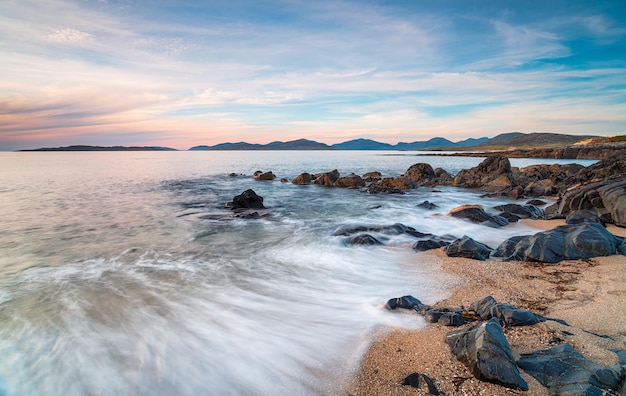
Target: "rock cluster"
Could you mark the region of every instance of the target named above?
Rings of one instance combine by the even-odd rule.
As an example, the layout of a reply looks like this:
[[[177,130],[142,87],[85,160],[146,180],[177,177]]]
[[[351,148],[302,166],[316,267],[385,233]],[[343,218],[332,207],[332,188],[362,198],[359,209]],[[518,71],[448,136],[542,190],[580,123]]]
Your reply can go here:
[[[463,307],[457,308],[434,308],[426,306],[418,299],[412,296],[405,296],[390,299],[385,306],[391,310],[401,308],[413,310],[423,315],[427,321],[448,326],[462,326],[471,321],[470,325],[447,333],[445,340],[452,354],[469,369],[476,379],[494,383],[508,388],[528,391],[528,385],[520,373],[520,369],[536,379],[554,395],[622,395],[626,389],[626,351],[615,351],[619,358],[619,364],[612,366],[602,366],[583,356],[572,345],[564,343],[551,348],[524,354],[517,361],[506,336],[504,327],[517,326],[531,326],[547,320],[555,320],[562,324],[567,325],[563,320],[545,318],[527,310],[520,309],[508,304],[498,303],[491,295],[473,302],[467,310]],[[416,372],[405,378],[403,385],[426,388],[429,394],[440,394],[431,378],[426,379]]]

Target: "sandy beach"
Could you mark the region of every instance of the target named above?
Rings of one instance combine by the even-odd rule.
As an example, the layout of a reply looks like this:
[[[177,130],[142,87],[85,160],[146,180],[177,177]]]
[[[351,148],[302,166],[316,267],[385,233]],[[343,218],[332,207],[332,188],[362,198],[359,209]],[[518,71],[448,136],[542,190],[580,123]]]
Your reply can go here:
[[[518,306],[551,318],[562,319],[569,323],[569,327],[554,321],[548,321],[532,326],[504,329],[516,359],[521,354],[549,348],[559,343],[568,342],[584,355],[600,364],[607,365],[617,364],[617,356],[608,349],[626,349],[626,318],[623,314],[626,304],[626,256],[617,255],[583,260],[564,261],[556,265],[521,262],[480,261],[447,257],[442,250],[438,249],[426,253],[437,260],[442,271],[458,278],[459,283],[448,298],[437,303],[436,307],[451,307],[468,306],[473,302],[488,295],[495,297],[497,301]],[[452,354],[444,340],[446,333],[455,329],[438,324],[427,324],[423,329],[415,331],[385,328],[375,334],[370,347],[363,358],[360,368],[348,389],[349,395],[414,395],[429,394],[425,391],[404,385],[403,380],[410,374],[416,372],[428,375],[439,391],[449,395],[548,395],[548,390],[530,376],[522,372],[530,391],[524,392],[477,380]],[[561,220],[524,220],[529,224],[540,229],[550,229],[565,222]],[[626,229],[609,225],[608,230],[619,236],[626,236]],[[414,315],[417,321],[424,320],[419,314],[406,311],[397,313]],[[609,335],[610,339],[598,335]]]

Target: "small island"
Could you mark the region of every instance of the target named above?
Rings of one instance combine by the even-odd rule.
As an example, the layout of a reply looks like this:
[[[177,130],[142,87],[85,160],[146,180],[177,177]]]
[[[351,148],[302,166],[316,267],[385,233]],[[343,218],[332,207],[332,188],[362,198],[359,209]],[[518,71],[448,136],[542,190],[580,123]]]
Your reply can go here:
[[[43,152],[66,151],[178,151],[173,148],[154,146],[101,146],[79,145],[71,145],[71,146],[48,148],[29,149],[19,150],[17,151],[24,152]]]

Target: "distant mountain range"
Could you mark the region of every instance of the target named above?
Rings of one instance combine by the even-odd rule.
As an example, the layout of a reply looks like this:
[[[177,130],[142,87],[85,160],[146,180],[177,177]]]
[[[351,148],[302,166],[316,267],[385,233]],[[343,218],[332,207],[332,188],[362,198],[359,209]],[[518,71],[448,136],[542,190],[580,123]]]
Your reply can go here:
[[[202,145],[192,147],[188,150],[196,151],[209,150],[399,150],[403,151],[418,150],[492,150],[557,147],[568,146],[582,141],[600,137],[596,136],[586,136],[551,133],[533,133],[511,132],[501,134],[491,138],[484,137],[478,138],[471,138],[458,142],[454,142],[442,137],[435,137],[426,141],[400,142],[394,145],[369,139],[360,138],[336,144],[330,145],[306,139],[301,139],[285,142],[277,141],[266,144],[254,144],[245,142],[229,143],[222,143],[212,146]],[[134,147],[114,146],[110,147],[78,145],[64,147],[46,148],[19,151],[161,151],[176,150],[171,148],[154,146]]]
[[[400,142],[394,145],[373,140],[360,138],[336,144],[329,145],[306,139],[301,139],[285,142],[278,141],[263,145],[243,142],[231,143],[222,143],[212,146],[201,145],[190,148],[189,150],[323,150],[449,150],[461,150],[472,149],[485,150],[490,148],[547,147],[570,145],[596,136],[569,135],[553,133],[533,133],[511,132],[498,135],[492,138],[483,137],[479,138],[471,138],[458,142],[454,142],[442,137],[435,137],[426,141]]]
[[[21,151],[88,151],[176,151],[176,149],[166,147],[150,146],[107,146],[109,147],[101,146],[79,145],[72,145],[72,146],[49,148],[42,148],[27,150],[18,150]]]

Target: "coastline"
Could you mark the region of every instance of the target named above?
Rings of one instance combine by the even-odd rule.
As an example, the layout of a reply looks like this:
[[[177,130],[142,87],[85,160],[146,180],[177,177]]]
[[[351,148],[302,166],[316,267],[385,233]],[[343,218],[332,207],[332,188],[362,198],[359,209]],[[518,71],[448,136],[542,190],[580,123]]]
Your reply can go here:
[[[516,358],[521,354],[549,348],[559,339],[571,344],[586,357],[602,365],[617,365],[617,355],[607,349],[626,349],[626,318],[622,315],[626,303],[626,256],[618,255],[582,260],[564,261],[556,265],[521,262],[480,261],[447,257],[440,249],[425,252],[440,263],[442,271],[460,280],[460,284],[451,291],[450,297],[438,302],[436,307],[469,306],[472,302],[491,294],[497,301],[514,305],[550,317],[564,320],[572,326],[568,327],[554,321],[548,321],[532,326],[508,328],[505,333]],[[404,378],[415,371],[431,377],[438,390],[448,395],[462,394],[473,395],[549,395],[548,390],[532,377],[522,372],[523,377],[529,385],[529,391],[524,392],[477,380],[464,365],[453,356],[444,340],[447,332],[457,329],[436,323],[419,330],[394,329],[386,328],[373,334],[371,344],[362,359],[359,367],[347,390],[349,395],[420,395],[429,393],[402,384]],[[540,229],[549,229],[562,224],[564,220],[523,220],[528,224]],[[626,238],[626,229],[609,225],[609,232]],[[612,340],[597,335],[609,335]],[[568,336],[562,330],[575,335]],[[416,313],[416,320],[422,320]]]

